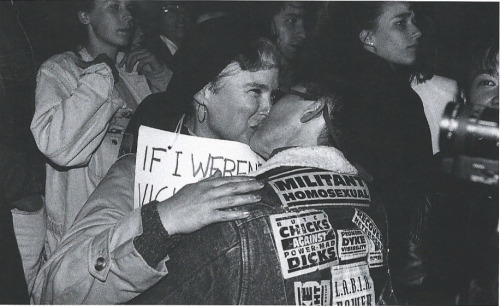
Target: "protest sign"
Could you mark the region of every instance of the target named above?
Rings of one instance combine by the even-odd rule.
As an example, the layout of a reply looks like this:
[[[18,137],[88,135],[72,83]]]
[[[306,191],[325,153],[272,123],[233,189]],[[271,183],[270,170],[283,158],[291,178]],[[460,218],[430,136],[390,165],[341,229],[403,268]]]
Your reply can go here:
[[[285,279],[312,272],[333,265],[338,264],[339,260],[338,258],[335,232],[332,228],[327,215],[324,211],[314,210],[308,210],[296,213],[286,213],[273,215],[269,216],[273,233],[274,240],[279,256],[282,272]]]
[[[214,175],[218,169],[225,176],[246,175],[255,170],[263,163],[263,159],[253,152],[248,145],[231,141],[204,138],[173,133],[144,126],[139,128],[135,174],[134,193],[134,209],[155,200],[161,201],[170,197],[187,184],[193,183]]]

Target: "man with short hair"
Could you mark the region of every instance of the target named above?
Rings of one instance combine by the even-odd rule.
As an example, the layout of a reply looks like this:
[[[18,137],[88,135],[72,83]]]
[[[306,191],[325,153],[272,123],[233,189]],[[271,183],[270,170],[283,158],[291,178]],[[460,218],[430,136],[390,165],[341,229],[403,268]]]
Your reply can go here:
[[[172,70],[173,58],[178,49],[182,46],[188,32],[193,24],[193,19],[190,5],[180,1],[164,1],[144,2],[138,1],[139,8],[138,15],[139,24],[144,30],[145,38],[143,43],[146,48],[152,52],[155,56],[161,60]]]
[[[370,186],[370,179],[350,164],[339,149],[347,135],[343,134],[342,100],[313,83],[303,83],[286,90],[282,98],[272,107],[268,117],[257,129],[250,139],[252,149],[268,159],[253,175],[266,185],[258,192],[262,199],[259,203],[245,206],[252,215],[244,220],[214,224],[183,238],[182,243],[169,254],[170,258],[167,266],[171,274],[130,302],[134,304],[270,304],[321,305],[369,305],[394,303],[387,261],[388,244],[386,215],[382,204],[377,202]]]

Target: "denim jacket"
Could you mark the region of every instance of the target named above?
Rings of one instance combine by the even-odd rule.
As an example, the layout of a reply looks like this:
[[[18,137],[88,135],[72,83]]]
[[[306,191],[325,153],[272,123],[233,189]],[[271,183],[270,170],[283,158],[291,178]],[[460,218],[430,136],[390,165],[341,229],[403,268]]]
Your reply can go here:
[[[103,62],[81,70],[75,62],[80,60],[75,52],[67,52],[52,57],[41,66],[37,78],[35,114],[31,123],[31,129],[39,149],[49,160],[46,169],[46,205],[48,220],[47,226],[48,254],[52,253],[64,234],[72,224],[77,214],[89,196],[117,158],[123,132],[133,110],[128,107],[115,88],[111,69]],[[169,71],[163,71],[149,80],[151,88],[145,77],[136,72],[128,73],[123,68],[118,68],[120,76],[137,105],[153,90],[158,91],[165,90],[169,77]],[[83,48],[79,53],[80,59],[88,62],[94,58]]]
[[[267,183],[260,193],[262,199],[260,203],[245,207],[251,211],[251,217],[239,221],[214,224],[184,238],[178,247],[171,252],[167,264],[169,275],[130,302],[134,304],[261,304],[314,305],[369,305],[394,303],[387,258],[388,252],[387,224],[384,209],[354,167],[350,165],[338,150],[325,147],[291,148],[276,154],[255,173],[257,179]]]

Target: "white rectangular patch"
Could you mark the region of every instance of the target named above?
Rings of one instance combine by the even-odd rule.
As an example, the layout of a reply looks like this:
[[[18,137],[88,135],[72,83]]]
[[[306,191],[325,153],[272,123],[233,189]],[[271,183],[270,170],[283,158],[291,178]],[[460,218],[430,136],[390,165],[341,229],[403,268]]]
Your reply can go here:
[[[380,267],[380,266],[384,265],[383,250],[383,246],[381,233],[375,223],[367,214],[360,210],[355,209],[355,213],[352,219],[352,222],[357,225],[364,234],[368,237],[369,241],[369,248],[368,263],[370,268]]]
[[[370,275],[368,265],[365,263],[360,265],[351,265],[339,266],[331,269],[332,279],[332,305],[342,306],[363,305],[376,305],[374,286],[373,281]]]
[[[380,250],[383,248],[381,232],[380,231],[373,220],[365,213],[361,210],[355,209],[355,213],[352,219],[352,222],[357,225],[364,234],[375,244],[376,250]]]
[[[308,273],[334,265],[338,264],[338,258],[336,246],[336,239],[335,232],[332,227],[325,212],[316,210],[301,211],[303,212],[278,214],[269,216],[274,238],[275,245],[278,251],[283,277],[286,279]]]
[[[318,305],[331,305],[331,282],[328,280],[321,280],[320,283],[313,281],[309,281],[304,283],[300,282],[294,282],[294,291],[295,301],[296,305],[305,305],[309,306]]]
[[[292,208],[299,206],[315,207],[313,206],[343,205],[347,204],[357,206],[366,207],[370,206],[371,198],[368,187],[361,177],[353,175],[343,175],[322,171],[312,171],[308,169],[299,172],[275,177],[269,181],[270,185],[275,191],[279,197],[283,206]]]
[[[368,254],[368,242],[366,237],[361,230],[357,229],[344,229],[342,230],[337,230],[338,244],[338,252],[340,260],[348,260],[357,258],[364,257]]]

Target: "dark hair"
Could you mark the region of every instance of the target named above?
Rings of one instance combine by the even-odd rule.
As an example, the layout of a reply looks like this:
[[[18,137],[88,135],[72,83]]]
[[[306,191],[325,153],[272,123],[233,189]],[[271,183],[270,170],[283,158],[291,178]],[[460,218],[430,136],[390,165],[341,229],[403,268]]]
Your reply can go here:
[[[330,48],[337,62],[341,62],[347,56],[354,56],[363,50],[359,35],[362,30],[374,30],[377,26],[378,19],[383,12],[384,6],[389,2],[379,1],[356,1],[352,2],[335,2],[330,6],[331,14],[331,22],[327,24],[332,30],[325,31],[329,37]],[[434,70],[434,64],[436,56],[436,50],[432,45],[432,39],[425,39],[421,41],[416,63],[410,67],[402,67],[408,72],[409,80],[416,79],[419,83],[432,77]],[[417,16],[422,13],[420,10],[420,5],[410,3]],[[430,22],[429,17],[424,15],[418,18],[424,24]],[[433,27],[419,25],[419,28],[422,32]]]
[[[217,90],[217,82],[221,80],[220,75],[226,73],[225,68],[230,64],[236,61],[242,70],[255,71],[279,66],[279,53],[273,43],[265,39],[258,39],[263,36],[250,27],[246,21],[236,16],[222,16],[214,19],[207,20],[195,26],[188,35],[183,45],[174,56],[173,75],[167,87],[168,94],[175,99],[184,113],[192,113],[192,107],[193,97],[208,84],[212,91]]]
[[[71,34],[69,38],[71,41],[71,46],[75,52],[78,50],[87,42],[88,38],[87,30],[85,25],[81,23],[78,17],[78,13],[82,11],[87,13],[92,11],[95,6],[95,0],[77,0],[73,1],[67,1],[68,8],[68,12],[72,12],[66,17],[70,19],[68,21]],[[75,53],[78,54],[78,52]]]
[[[276,41],[275,33],[272,33],[272,24],[274,17],[284,10],[290,1],[259,1],[255,2],[246,2],[248,3],[241,2],[246,9],[246,13],[249,17],[254,22],[256,27],[260,28],[266,34],[266,38]],[[293,3],[298,3],[304,8],[304,15],[305,29],[308,31],[313,29],[316,16],[317,4],[313,1],[296,1]]]
[[[481,73],[488,73],[492,74],[499,69],[499,63],[497,57],[499,50],[499,41],[498,36],[483,39],[479,39],[471,45],[469,52],[467,52],[467,58],[468,60],[465,66],[464,78],[461,81],[461,86],[463,89],[467,98],[469,96],[471,84],[476,76]]]
[[[328,122],[317,138],[317,144],[320,145],[334,147],[342,151],[345,143],[347,129],[344,127],[348,119],[342,114],[344,101],[337,92],[333,91],[330,86],[327,87],[322,85],[321,82],[308,78],[308,80],[303,79],[299,84],[303,86],[307,94],[325,102],[327,108],[329,120],[331,123],[331,128],[328,128]]]

